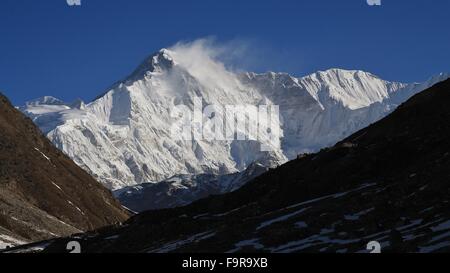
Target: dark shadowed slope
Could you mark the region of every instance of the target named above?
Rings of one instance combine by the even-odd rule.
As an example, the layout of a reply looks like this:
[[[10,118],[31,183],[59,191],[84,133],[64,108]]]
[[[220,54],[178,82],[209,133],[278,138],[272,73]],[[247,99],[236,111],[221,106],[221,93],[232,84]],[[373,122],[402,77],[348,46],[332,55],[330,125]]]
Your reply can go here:
[[[450,106],[450,79],[415,96],[385,119],[362,130],[333,147],[315,154],[303,156],[261,176],[234,193],[204,199],[182,208],[146,212],[131,218],[123,227],[114,227],[82,236],[80,240],[84,251],[89,252],[327,252],[365,252],[368,241],[379,240],[385,252],[421,252],[450,251]],[[65,244],[68,239],[60,239],[52,242],[45,250],[52,252],[65,251]]]
[[[233,191],[270,169],[259,163],[252,163],[245,171],[237,173],[222,175],[207,174],[193,175],[178,175],[157,183],[146,183],[135,186],[130,186],[114,192],[119,201],[126,207],[131,210],[138,213],[144,211],[185,206],[196,201],[207,197],[211,195],[217,195]]]
[[[0,244],[12,241],[30,241],[46,239],[58,236],[65,236],[75,233],[114,224],[127,219],[127,215],[109,191],[92,178],[52,145],[40,132],[30,119],[14,108],[6,98],[0,94]]]

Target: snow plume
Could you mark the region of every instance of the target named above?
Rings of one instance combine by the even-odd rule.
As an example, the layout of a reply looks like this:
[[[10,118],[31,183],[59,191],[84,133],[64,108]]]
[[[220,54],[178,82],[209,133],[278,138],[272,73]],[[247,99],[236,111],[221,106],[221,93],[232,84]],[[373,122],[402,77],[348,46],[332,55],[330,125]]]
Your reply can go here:
[[[248,47],[245,42],[235,41],[219,44],[212,38],[206,38],[188,42],[180,42],[169,48],[170,53],[177,65],[187,71],[204,85],[210,88],[233,89],[240,86],[239,80],[236,75],[225,62],[232,63],[234,59],[238,59],[244,56]]]
[[[227,67],[230,71],[230,67],[240,66],[238,65],[250,61],[253,50],[250,41],[236,39],[224,42],[218,42],[213,38],[202,38],[192,41],[181,41],[169,48],[172,52],[176,53],[177,57],[182,58],[181,62],[188,68],[194,67],[200,63],[209,63],[213,62],[216,63],[223,68]]]
[[[279,108],[273,104],[254,87],[241,83],[238,75],[223,63],[223,57],[230,59],[241,55],[245,52],[245,42],[239,46],[237,41],[218,45],[211,39],[201,39],[191,42],[179,43],[167,50],[167,54],[174,60],[174,70],[168,73],[168,82],[172,90],[179,90],[175,93],[180,99],[180,95],[191,94],[183,80],[185,76],[180,77],[180,73],[187,73],[198,81],[203,92],[195,97],[188,96],[188,103],[179,104],[179,109],[172,109],[173,119],[183,113],[183,118],[177,120],[171,130],[173,139],[181,136],[183,140],[190,140],[194,139],[198,141],[206,140],[207,142],[216,141],[253,140],[262,142],[261,151],[280,150],[280,139]]]

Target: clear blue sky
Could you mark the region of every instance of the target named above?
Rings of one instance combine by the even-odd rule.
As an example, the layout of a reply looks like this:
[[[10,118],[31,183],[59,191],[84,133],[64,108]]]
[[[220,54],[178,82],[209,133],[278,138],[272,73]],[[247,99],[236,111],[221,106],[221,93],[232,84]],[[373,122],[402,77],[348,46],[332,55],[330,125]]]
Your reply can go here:
[[[287,72],[300,76],[322,69],[335,67],[370,71],[388,80],[411,81],[421,81],[436,73],[450,71],[450,0],[382,0],[382,5],[378,7],[367,6],[366,0],[279,0],[275,1],[229,0],[82,0],[82,7],[69,7],[64,0],[0,0],[0,89],[16,104],[21,104],[26,100],[45,95],[51,95],[70,101],[78,97],[88,101],[100,94],[113,83],[128,75],[146,56],[164,47],[168,47],[180,40],[192,40],[214,35],[220,43],[235,40],[249,41],[259,55],[260,60],[243,68],[261,72],[269,70]]]

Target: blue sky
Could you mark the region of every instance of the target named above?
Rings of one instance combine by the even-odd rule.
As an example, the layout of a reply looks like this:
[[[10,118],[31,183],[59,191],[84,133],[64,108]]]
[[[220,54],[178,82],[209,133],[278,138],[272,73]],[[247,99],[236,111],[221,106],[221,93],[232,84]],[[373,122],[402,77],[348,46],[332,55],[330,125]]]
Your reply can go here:
[[[276,1],[188,0],[179,1],[137,0],[82,0],[81,7],[69,7],[64,0],[1,0],[0,5],[0,89],[16,104],[22,104],[27,100],[45,95],[51,95],[70,101],[79,97],[87,101],[93,99],[113,83],[127,76],[146,56],[164,47],[168,47],[181,40],[191,40],[214,36],[218,43],[241,42],[249,45],[249,60],[229,64],[260,73],[269,70],[288,72],[298,76],[334,67],[369,71],[389,80],[408,81],[421,81],[437,73],[450,71],[450,0],[383,0],[380,7],[367,6],[366,0],[280,0]]]

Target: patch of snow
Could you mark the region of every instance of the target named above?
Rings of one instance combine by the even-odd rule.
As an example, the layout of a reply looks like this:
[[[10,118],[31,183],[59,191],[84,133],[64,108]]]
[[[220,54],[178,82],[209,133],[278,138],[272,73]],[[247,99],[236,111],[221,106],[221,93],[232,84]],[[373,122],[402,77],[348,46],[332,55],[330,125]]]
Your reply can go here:
[[[105,238],[105,240],[114,240],[119,238],[121,236],[119,235],[115,235]]]
[[[306,228],[309,226],[305,223],[307,222],[302,221],[298,221],[300,222],[295,223],[295,226],[300,229]]]
[[[197,243],[215,236],[216,232],[204,232],[202,233],[196,234],[189,237],[185,239],[180,240],[165,244],[165,245],[157,249],[151,250],[147,253],[168,253],[177,250],[177,249],[192,243]]]
[[[298,203],[285,208],[288,209],[296,208],[301,206],[308,205],[314,203],[330,198],[339,198],[351,193],[359,191],[363,189],[371,187],[377,185],[376,183],[371,183],[369,184],[364,184],[361,186],[355,189],[354,189],[344,192],[332,194],[317,198],[299,203]]]
[[[204,214],[197,215],[192,217],[192,219],[198,219],[209,215],[209,213],[202,213]]]
[[[264,222],[259,225],[256,230],[259,230],[269,226],[275,223],[277,223],[285,221],[292,217],[296,216],[304,212],[310,208],[309,206],[308,208],[304,208],[294,212],[278,217]]]
[[[236,243],[235,245],[235,249],[225,252],[228,253],[235,253],[241,250],[246,247],[251,247],[257,250],[265,249],[264,248],[264,244],[263,246],[260,242],[259,244],[259,239],[251,239],[249,240],[244,240]]]
[[[419,251],[421,253],[430,253],[438,251],[442,249],[450,247],[450,241],[445,241],[440,243],[428,246],[421,247]]]
[[[41,252],[51,244],[51,242],[44,242],[40,243],[32,244],[27,247],[21,248],[17,250],[10,251],[9,253],[25,254],[28,253],[36,253]]]
[[[217,214],[211,215],[214,217],[221,217],[226,216],[233,213],[238,211],[245,207],[246,207],[246,205],[232,210],[230,210],[230,211],[219,214]]]
[[[63,191],[61,187],[56,184],[55,182],[51,181],[52,184],[61,191]]]
[[[360,219],[360,217],[365,215],[369,213],[375,209],[373,208],[369,208],[371,209],[368,209],[364,211],[362,211],[358,213],[350,215],[345,215],[344,218],[345,220],[352,221],[356,221]]]
[[[350,239],[346,240],[340,239],[336,239],[321,235],[314,235],[304,239],[287,243],[286,244],[271,248],[271,252],[276,253],[292,253],[307,249],[313,246],[321,245],[323,244],[330,245],[332,244],[343,245],[360,242],[360,239]]]
[[[73,204],[74,203],[69,200],[66,201],[77,210],[83,215],[85,215],[85,213],[77,206]]]
[[[437,226],[431,228],[432,230],[436,232],[449,230],[450,228],[450,220],[446,221],[441,223]]]
[[[9,247],[13,247],[26,244],[27,242],[20,240],[17,239],[7,235],[1,234],[0,235],[0,250],[5,249]]]
[[[44,158],[50,162],[51,162],[51,159],[42,152],[37,148],[35,147],[34,149],[40,153]]]

